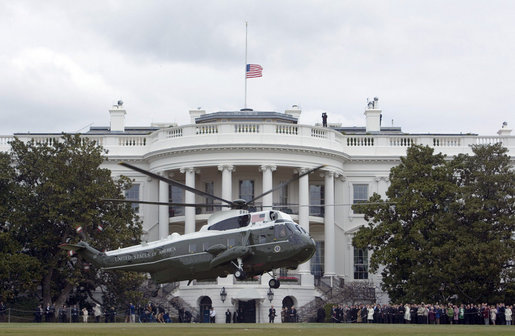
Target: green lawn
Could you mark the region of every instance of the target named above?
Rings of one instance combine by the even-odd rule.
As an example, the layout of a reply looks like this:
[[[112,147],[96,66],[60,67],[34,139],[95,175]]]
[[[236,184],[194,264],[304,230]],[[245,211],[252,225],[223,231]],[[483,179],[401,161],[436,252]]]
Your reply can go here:
[[[314,335],[318,336],[333,335],[354,335],[358,336],[377,335],[493,335],[499,336],[506,335],[515,336],[515,326],[472,326],[426,325],[422,326],[414,325],[404,325],[328,324],[277,324],[273,325],[267,324],[236,324],[232,325],[218,324],[165,324],[125,324],[121,323],[111,324],[65,324],[3,323],[0,326],[0,335],[26,335],[49,336],[64,335],[81,336],[85,335],[128,336],[139,336],[143,335],[156,336],[172,335],[183,336],[194,335],[219,336],[291,336]]]

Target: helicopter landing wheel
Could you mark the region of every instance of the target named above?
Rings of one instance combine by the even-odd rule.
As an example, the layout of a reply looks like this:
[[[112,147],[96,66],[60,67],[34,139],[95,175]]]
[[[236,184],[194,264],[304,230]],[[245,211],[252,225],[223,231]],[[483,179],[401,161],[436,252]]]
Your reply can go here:
[[[269,287],[272,288],[276,289],[280,287],[280,281],[276,279],[270,279],[269,282]]]
[[[239,269],[235,271],[234,275],[236,278],[236,279],[240,280],[244,280],[246,277],[246,275],[244,271],[240,269]]]

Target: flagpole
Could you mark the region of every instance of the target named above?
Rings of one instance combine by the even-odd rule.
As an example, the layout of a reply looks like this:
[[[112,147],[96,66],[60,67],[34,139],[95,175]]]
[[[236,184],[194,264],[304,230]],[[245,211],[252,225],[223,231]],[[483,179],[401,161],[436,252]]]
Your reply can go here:
[[[245,92],[244,107],[246,110],[247,106],[247,46],[248,24],[246,20],[245,24],[246,26],[245,45],[245,69],[244,73],[245,81]]]

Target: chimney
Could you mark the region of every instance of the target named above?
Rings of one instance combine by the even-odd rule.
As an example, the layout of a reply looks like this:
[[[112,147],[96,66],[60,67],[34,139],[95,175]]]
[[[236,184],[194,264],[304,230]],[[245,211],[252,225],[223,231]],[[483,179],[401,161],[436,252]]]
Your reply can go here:
[[[508,123],[505,121],[504,123],[503,121],[502,128],[496,133],[500,136],[510,136],[512,130],[510,129],[508,129]]]
[[[195,119],[205,114],[205,110],[202,110],[201,107],[199,107],[195,110],[190,110],[189,112],[190,116],[191,124],[195,124],[196,123]]]
[[[110,128],[111,132],[124,132],[125,128],[125,119],[126,111],[123,106],[123,101],[119,100],[116,105],[112,105],[114,106],[109,110],[110,116]]]
[[[298,105],[292,105],[291,109],[285,110],[285,114],[286,114],[290,115],[298,120],[302,111]]]
[[[378,98],[374,97],[372,101],[367,100],[367,108],[364,113],[366,117],[366,133],[373,133],[380,132],[381,128],[381,112],[383,111],[378,108]]]

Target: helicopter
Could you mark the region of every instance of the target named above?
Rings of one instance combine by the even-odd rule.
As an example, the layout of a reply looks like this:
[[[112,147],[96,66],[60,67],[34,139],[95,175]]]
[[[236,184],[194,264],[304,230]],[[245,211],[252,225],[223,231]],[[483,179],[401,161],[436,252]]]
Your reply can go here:
[[[104,252],[99,251],[84,241],[73,244],[63,244],[59,247],[77,254],[90,263],[105,270],[118,270],[148,273],[153,281],[158,284],[188,280],[202,280],[223,277],[232,274],[239,280],[268,273],[273,277],[269,281],[269,288],[279,288],[281,282],[271,273],[273,269],[281,268],[296,269],[298,265],[310,260],[316,249],[314,240],[301,226],[294,222],[289,214],[277,210],[249,211],[251,205],[258,199],[323,167],[319,166],[296,176],[289,180],[248,201],[240,199],[231,201],[185,185],[179,182],[123,162],[121,165],[198,195],[225,203],[218,206],[232,209],[214,212],[208,219],[207,223],[199,231],[185,234],[173,233],[164,239]],[[214,205],[208,204],[138,201],[119,199],[108,199],[104,201],[198,207]]]

